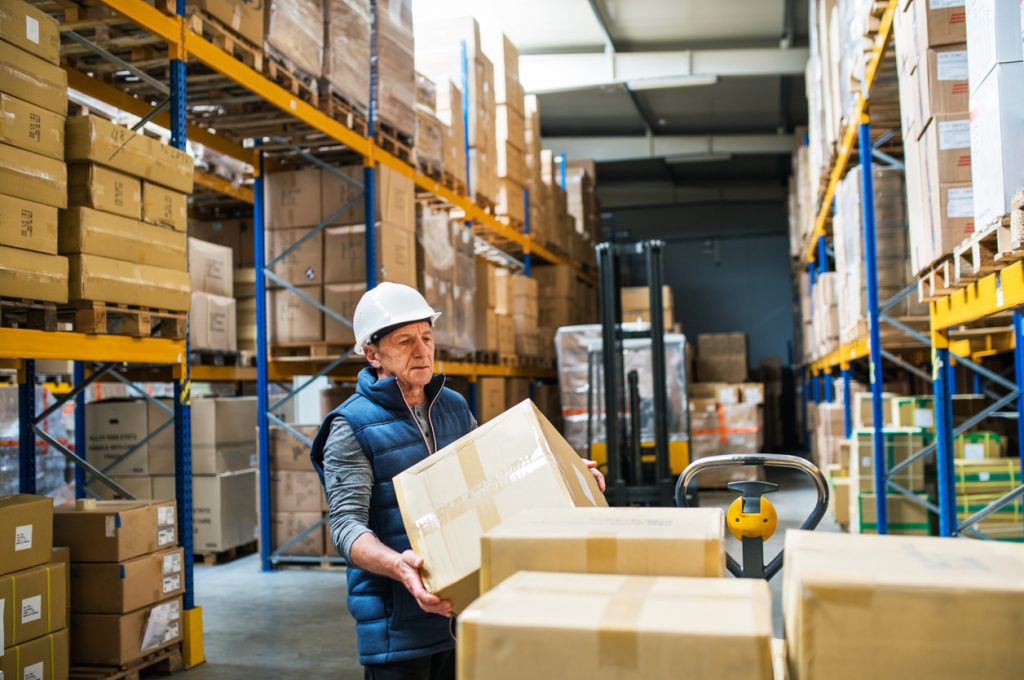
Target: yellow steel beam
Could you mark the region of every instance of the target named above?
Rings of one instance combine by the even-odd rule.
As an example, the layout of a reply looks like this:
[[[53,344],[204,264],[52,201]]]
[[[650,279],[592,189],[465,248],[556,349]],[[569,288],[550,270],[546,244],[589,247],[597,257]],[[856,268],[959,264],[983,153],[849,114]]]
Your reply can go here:
[[[857,93],[855,104],[842,138],[834,165],[830,174],[828,183],[820,202],[814,228],[805,246],[806,262],[812,262],[816,260],[817,239],[827,234],[827,223],[836,189],[845,171],[858,137],[859,127],[866,111],[868,102],[861,93]],[[869,94],[892,32],[892,25],[899,0],[889,0],[881,18],[865,73],[865,91]]]
[[[868,353],[868,343],[867,338],[862,338],[842,346],[825,356],[811,363],[810,367],[811,373],[818,373],[827,372],[835,368],[848,367],[850,362],[866,357]]]
[[[54,359],[111,362],[146,363],[180,363],[184,354],[184,341],[159,338],[137,338],[115,335],[95,335],[73,332],[52,332],[22,329],[0,328],[0,355],[12,359]]]
[[[200,365],[192,364],[190,372],[192,382],[256,382],[256,367],[234,366],[220,366]],[[173,378],[177,380],[180,376],[180,367],[176,364],[173,368]]]
[[[485,212],[467,197],[456,194],[429,177],[417,172],[405,162],[376,145],[373,141],[358,134],[282,88],[185,27],[184,40],[188,53],[223,75],[277,107],[372,161],[378,162],[410,178],[419,186],[464,211],[468,220],[482,224],[499,235],[520,245],[524,250],[555,264],[564,263],[563,259],[533,241],[531,237],[503,224]],[[105,5],[133,20],[147,30],[173,44],[181,42],[180,34],[182,23],[140,0],[101,0]]]
[[[253,191],[251,187],[245,186],[239,186],[215,175],[197,169],[194,173],[194,179],[196,184],[226,196],[251,204],[254,202]]]
[[[124,111],[140,117],[147,115],[153,108],[148,102],[141,100],[97,80],[71,67],[64,66],[68,79],[69,87]],[[187,137],[204,146],[253,166],[257,166],[257,156],[254,150],[245,148],[197,126],[189,124],[187,128]],[[163,112],[153,117],[152,122],[158,125],[169,129],[171,125],[169,114]]]
[[[971,284],[945,297],[930,303],[930,323],[933,336],[943,333],[948,328],[970,323],[1002,311],[1010,310],[1024,304],[1024,262],[1018,261]],[[944,342],[941,347],[947,346]]]

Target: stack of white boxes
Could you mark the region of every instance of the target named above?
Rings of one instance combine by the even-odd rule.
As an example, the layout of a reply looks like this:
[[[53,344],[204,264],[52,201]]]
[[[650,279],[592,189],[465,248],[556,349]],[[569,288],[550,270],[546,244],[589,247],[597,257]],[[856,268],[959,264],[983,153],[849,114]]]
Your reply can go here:
[[[189,331],[192,350],[208,350],[224,352],[236,352],[238,347],[237,339],[236,302],[234,296],[233,252],[230,248],[189,237],[189,266],[192,289],[192,295]]]

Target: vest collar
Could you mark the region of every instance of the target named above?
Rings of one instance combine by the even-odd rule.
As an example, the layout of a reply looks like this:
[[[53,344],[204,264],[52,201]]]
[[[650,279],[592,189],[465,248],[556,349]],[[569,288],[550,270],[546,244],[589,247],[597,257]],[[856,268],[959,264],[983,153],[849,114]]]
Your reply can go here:
[[[378,378],[375,367],[366,366],[359,372],[357,380],[357,393],[384,407],[395,410],[406,410],[408,407],[397,381],[395,377]],[[433,376],[431,380],[425,387],[425,392],[428,404],[432,403],[443,388],[445,381],[445,375],[437,373]]]

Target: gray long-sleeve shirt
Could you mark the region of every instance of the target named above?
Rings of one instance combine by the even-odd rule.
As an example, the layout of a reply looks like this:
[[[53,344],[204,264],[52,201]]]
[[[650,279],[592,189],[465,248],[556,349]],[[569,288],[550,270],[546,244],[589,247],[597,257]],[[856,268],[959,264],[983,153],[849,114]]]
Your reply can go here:
[[[373,482],[373,472],[369,457],[364,453],[345,417],[336,417],[332,423],[324,450],[325,490],[330,510],[331,536],[336,549],[351,563],[350,553],[352,544],[364,533],[372,532],[368,525],[370,499]],[[432,430],[428,417],[428,409],[426,403],[412,407],[419,424],[426,436],[428,450],[434,454]],[[477,427],[474,419],[472,427]]]

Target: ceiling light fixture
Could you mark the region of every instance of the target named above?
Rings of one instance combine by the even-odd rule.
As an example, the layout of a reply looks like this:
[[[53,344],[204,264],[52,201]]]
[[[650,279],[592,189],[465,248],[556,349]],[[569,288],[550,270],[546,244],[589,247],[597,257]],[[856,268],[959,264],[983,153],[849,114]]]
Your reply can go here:
[[[691,75],[631,79],[626,82],[627,87],[634,91],[643,91],[715,85],[719,79],[717,75],[711,74],[697,74]]]

